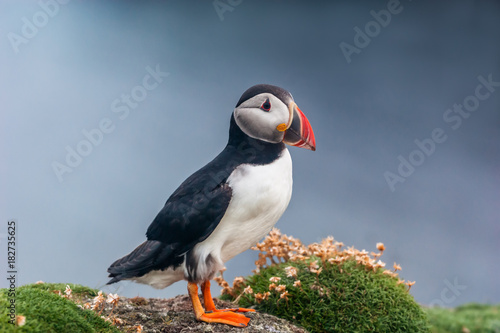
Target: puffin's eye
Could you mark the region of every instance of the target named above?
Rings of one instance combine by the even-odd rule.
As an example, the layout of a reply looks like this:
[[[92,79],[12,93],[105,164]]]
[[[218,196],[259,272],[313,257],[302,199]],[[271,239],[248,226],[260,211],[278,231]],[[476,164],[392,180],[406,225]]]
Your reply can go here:
[[[262,104],[260,108],[265,111],[270,111],[271,105],[270,101],[268,100],[270,99],[266,99],[266,101]]]

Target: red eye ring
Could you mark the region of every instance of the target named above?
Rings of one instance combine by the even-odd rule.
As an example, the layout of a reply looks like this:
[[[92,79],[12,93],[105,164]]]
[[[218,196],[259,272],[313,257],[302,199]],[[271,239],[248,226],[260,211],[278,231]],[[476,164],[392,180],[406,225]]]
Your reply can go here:
[[[270,112],[271,104],[269,100],[269,98],[267,98],[265,102],[261,105],[260,109],[261,109],[268,112],[269,110]]]

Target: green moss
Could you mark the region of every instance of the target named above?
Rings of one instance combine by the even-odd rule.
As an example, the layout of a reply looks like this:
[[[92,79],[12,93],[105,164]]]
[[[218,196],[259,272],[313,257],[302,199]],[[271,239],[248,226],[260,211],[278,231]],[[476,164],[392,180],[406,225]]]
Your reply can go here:
[[[21,327],[10,324],[8,314],[8,307],[10,298],[7,289],[0,289],[0,332],[115,332],[119,332],[118,330],[89,310],[84,310],[78,307],[75,303],[60,296],[51,291],[58,290],[64,291],[66,284],[41,284],[37,285],[29,285],[18,287],[16,291],[15,301],[17,314],[27,317],[25,325]],[[70,284],[74,295],[83,294],[93,295],[97,292],[92,289],[78,285]]]
[[[82,296],[87,296],[92,297],[97,296],[98,290],[88,287],[77,284],[53,283],[43,283],[39,284],[33,284],[28,286],[35,289],[48,291],[52,291],[57,290],[63,293],[68,285],[70,286],[73,295]]]
[[[426,315],[407,290],[406,286],[397,284],[398,279],[382,273],[382,270],[372,271],[352,260],[347,261],[340,265],[325,262],[319,275],[308,270],[309,263],[318,258],[313,258],[305,262],[288,262],[262,269],[258,274],[248,277],[247,284],[239,287],[237,291],[241,295],[238,300],[239,305],[243,307],[255,306],[258,311],[266,312],[291,321],[305,328],[311,332],[429,332]],[[281,277],[280,281],[276,283],[286,285],[286,289],[289,293],[288,300],[280,298],[280,293],[272,291],[268,299],[257,302],[255,294],[269,291],[270,277]],[[296,278],[287,277],[285,270],[289,265],[297,268],[298,274]],[[243,289],[247,285],[251,286],[253,293],[249,294],[242,293]],[[297,280],[301,280],[301,287],[294,287],[293,283]],[[231,299],[229,295],[224,295],[225,299]]]
[[[469,331],[472,333],[496,333],[500,332],[500,305],[467,304],[454,309],[440,308],[439,307],[426,309],[431,325],[432,325],[431,332],[448,333],[461,333]]]

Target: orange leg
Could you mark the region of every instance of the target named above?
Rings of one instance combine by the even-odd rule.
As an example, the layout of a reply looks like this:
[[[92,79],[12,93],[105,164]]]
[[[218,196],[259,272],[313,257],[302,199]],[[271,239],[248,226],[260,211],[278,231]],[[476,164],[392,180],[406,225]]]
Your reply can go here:
[[[201,284],[202,291],[204,300],[205,310],[208,312],[225,312],[229,311],[236,312],[255,312],[255,310],[253,309],[240,308],[222,309],[216,309],[213,299],[211,295],[210,286],[210,281],[208,280]]]
[[[188,292],[192,302],[195,315],[197,320],[206,322],[211,323],[221,323],[238,327],[246,327],[250,319],[241,314],[230,312],[218,312],[206,313],[203,308],[200,301],[198,294],[198,287],[196,283],[188,282]],[[213,305],[213,299],[212,302]]]

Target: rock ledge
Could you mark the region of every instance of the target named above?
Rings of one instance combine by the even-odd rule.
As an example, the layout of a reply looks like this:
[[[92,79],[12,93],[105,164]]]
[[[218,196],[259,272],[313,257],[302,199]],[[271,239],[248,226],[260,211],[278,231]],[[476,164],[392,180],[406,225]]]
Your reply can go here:
[[[182,295],[169,299],[157,299],[155,298],[147,299],[139,297],[131,298],[121,298],[117,307],[113,312],[113,317],[117,317],[124,322],[120,325],[116,326],[121,330],[127,332],[138,332],[135,328],[139,324],[143,326],[143,332],[181,333],[192,332],[219,332],[223,333],[228,332],[251,333],[263,332],[278,333],[307,333],[307,331],[294,325],[288,321],[263,313],[245,313],[251,320],[248,327],[244,328],[238,328],[220,324],[210,324],[196,321],[194,317],[190,300],[187,295]],[[217,308],[226,308],[235,307],[231,303],[214,299]]]

